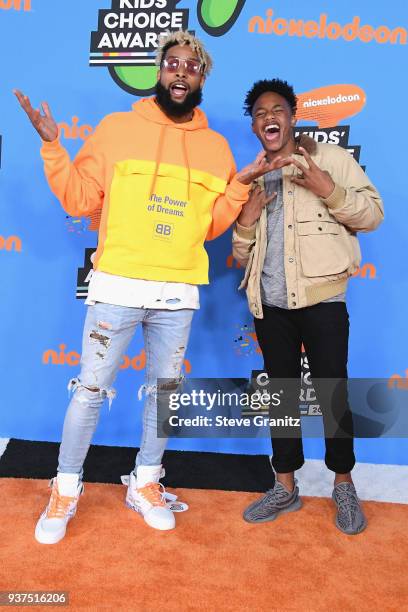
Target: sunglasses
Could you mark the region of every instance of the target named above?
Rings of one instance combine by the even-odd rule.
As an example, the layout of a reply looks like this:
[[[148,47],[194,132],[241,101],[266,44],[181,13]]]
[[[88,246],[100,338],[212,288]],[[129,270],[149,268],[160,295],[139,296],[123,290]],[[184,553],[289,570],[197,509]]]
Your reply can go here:
[[[168,72],[173,73],[177,72],[180,68],[180,66],[182,63],[187,74],[192,76],[196,76],[200,74],[202,70],[202,64],[200,61],[193,59],[184,59],[172,56],[166,58],[162,60],[162,65]]]

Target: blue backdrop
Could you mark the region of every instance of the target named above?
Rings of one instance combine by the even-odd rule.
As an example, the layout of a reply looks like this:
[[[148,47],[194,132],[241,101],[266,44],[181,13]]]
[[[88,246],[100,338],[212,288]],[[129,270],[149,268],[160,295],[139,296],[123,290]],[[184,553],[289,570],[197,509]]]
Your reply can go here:
[[[349,375],[407,378],[405,302],[408,296],[405,249],[407,197],[402,130],[407,92],[405,73],[408,6],[405,0],[396,0],[387,5],[365,1],[347,2],[316,0],[305,4],[286,0],[224,0],[236,13],[225,25],[225,16],[213,0],[200,2],[155,0],[155,12],[188,9],[188,27],[203,39],[214,58],[215,67],[205,86],[203,107],[213,128],[227,136],[239,167],[250,161],[260,149],[242,109],[245,93],[255,80],[277,76],[288,80],[308,103],[301,108],[299,125],[319,139],[339,140],[355,155],[383,196],[387,220],[375,233],[362,236],[363,264],[360,273],[351,281],[348,293],[351,328]],[[0,126],[1,148],[0,189],[0,256],[1,278],[0,323],[1,411],[0,436],[59,441],[66,405],[68,380],[77,374],[85,305],[76,295],[78,269],[83,268],[86,249],[96,246],[96,234],[89,229],[89,221],[67,217],[47,186],[39,153],[40,141],[11,92],[17,86],[30,96],[34,106],[46,99],[62,129],[62,141],[72,156],[105,114],[129,109],[136,96],[114,79],[106,66],[89,65],[91,32],[98,32],[98,11],[112,8],[110,0],[58,2],[51,0],[0,0]],[[211,285],[201,289],[201,309],[195,317],[185,365],[187,375],[198,377],[245,377],[263,364],[244,296],[236,292],[242,273],[231,260],[231,232],[207,245],[211,263]],[[142,403],[137,399],[137,390],[143,380],[143,346],[140,332],[132,342],[115,386],[119,393],[110,412],[104,407],[95,443],[136,446],[140,440]],[[357,441],[358,460],[382,463],[407,463],[407,441],[386,440]],[[170,448],[252,453],[270,452],[269,440],[171,440]],[[323,450],[321,441],[306,440],[306,456],[321,459]],[[144,5],[137,0],[120,3],[125,7]],[[144,12],[141,7],[126,12]]]

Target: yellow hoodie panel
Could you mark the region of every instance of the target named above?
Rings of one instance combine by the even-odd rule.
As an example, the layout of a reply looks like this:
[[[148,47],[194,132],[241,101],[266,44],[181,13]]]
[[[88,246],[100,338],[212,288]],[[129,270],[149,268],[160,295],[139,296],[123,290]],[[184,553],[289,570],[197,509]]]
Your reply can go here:
[[[199,108],[195,109],[191,121],[177,124],[164,114],[153,98],[136,101],[131,112],[114,113],[104,118],[84,144],[72,163],[59,140],[43,143],[42,150],[45,172],[51,188],[69,215],[100,217],[98,246],[93,268],[132,278],[200,284],[208,283],[208,258],[204,248],[204,240],[215,238],[224,232],[237,217],[248,196],[250,187],[242,184],[235,177],[236,170],[234,160],[228,144],[221,135],[209,129],[205,115]]]
[[[143,160],[126,160],[115,164],[111,190],[106,236],[103,252],[97,264],[98,270],[127,277],[198,284],[208,283],[208,257],[203,245],[212,217],[212,209],[216,198],[225,191],[226,182],[205,172],[191,169],[189,174],[190,182],[186,182],[187,174],[185,167],[162,163],[156,168],[156,163]]]

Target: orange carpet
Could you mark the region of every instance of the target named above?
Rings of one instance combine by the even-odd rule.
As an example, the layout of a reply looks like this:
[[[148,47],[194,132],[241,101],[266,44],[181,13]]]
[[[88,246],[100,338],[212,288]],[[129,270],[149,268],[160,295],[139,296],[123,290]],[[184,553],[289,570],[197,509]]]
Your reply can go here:
[[[157,532],[147,527],[139,516],[126,508],[123,503],[125,488],[119,485],[86,484],[77,515],[70,524],[67,537],[58,545],[46,546],[36,543],[33,536],[35,522],[49,498],[46,480],[1,479],[2,503],[0,533],[2,557],[0,573],[0,590],[69,590],[70,609],[99,610],[174,611],[203,610],[207,612],[292,610],[297,611],[408,611],[408,534],[408,505],[366,502],[364,506],[369,522],[368,530],[359,536],[344,536],[333,525],[334,510],[330,499],[304,498],[304,508],[299,512],[281,517],[274,523],[250,526],[241,519],[242,511],[258,494],[195,490],[176,491],[190,506],[189,511],[176,515],[178,527],[172,532]]]

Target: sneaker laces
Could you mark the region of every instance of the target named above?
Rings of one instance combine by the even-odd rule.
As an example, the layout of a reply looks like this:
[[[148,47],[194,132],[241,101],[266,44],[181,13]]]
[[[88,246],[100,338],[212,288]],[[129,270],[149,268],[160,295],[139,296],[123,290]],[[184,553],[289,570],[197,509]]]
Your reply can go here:
[[[65,518],[70,509],[70,505],[74,502],[76,498],[74,497],[63,496],[59,494],[58,485],[55,483],[53,486],[50,501],[47,510],[47,518]]]
[[[343,514],[348,514],[351,518],[355,515],[359,508],[359,502],[356,494],[354,490],[349,487],[338,487],[336,490],[336,500],[338,504],[339,512]]]
[[[164,497],[165,491],[165,487],[160,483],[151,482],[147,484],[143,487],[137,489],[137,493],[143,497],[146,500],[153,506],[165,506],[166,504]]]
[[[287,503],[288,499],[292,498],[296,490],[296,482],[295,484],[294,490],[291,492],[286,491],[283,486],[279,486],[275,485],[275,487],[266,491],[265,498],[265,502],[267,505],[274,506],[279,505],[282,501]]]

